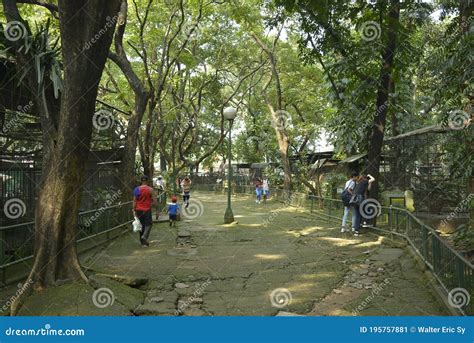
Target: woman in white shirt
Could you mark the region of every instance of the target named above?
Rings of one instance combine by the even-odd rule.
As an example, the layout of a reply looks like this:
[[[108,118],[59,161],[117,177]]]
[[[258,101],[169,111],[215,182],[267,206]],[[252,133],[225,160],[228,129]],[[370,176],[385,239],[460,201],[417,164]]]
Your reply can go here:
[[[269,188],[269,182],[267,178],[264,178],[262,184],[263,194],[264,204],[269,198],[270,193]]]

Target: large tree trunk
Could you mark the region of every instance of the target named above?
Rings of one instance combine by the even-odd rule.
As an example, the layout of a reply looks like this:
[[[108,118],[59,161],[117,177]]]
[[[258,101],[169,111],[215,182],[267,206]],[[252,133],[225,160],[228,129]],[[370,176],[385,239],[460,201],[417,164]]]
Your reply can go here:
[[[122,170],[121,174],[122,186],[122,193],[126,200],[131,197],[133,186],[136,182],[135,171],[136,154],[138,141],[139,130],[147,104],[148,100],[146,95],[139,93],[135,95],[135,107],[133,112],[128,121],[126,141],[125,140],[122,162]]]
[[[289,157],[289,140],[288,136],[283,128],[279,125],[275,124],[274,127],[279,148],[279,152],[284,173],[284,191],[291,191],[292,180],[291,179],[291,167]],[[281,123],[282,119],[279,117],[279,113],[275,111],[272,105],[267,101],[267,105],[270,111],[272,119],[274,123]]]
[[[127,132],[125,143],[121,169],[122,195],[124,201],[130,199],[135,181],[135,165],[139,131],[150,95],[150,93],[146,91],[143,83],[134,70],[129,60],[123,47],[123,38],[127,22],[128,10],[127,0],[119,0],[120,4],[120,11],[118,15],[118,24],[114,39],[115,53],[109,51],[109,58],[119,67],[126,78],[135,95],[135,102],[133,112],[128,121]]]
[[[285,118],[287,113],[283,111],[283,95],[279,73],[277,67],[277,59],[275,55],[275,50],[279,37],[279,33],[275,40],[274,40],[272,49],[269,48],[256,34],[252,33],[252,36],[256,42],[268,56],[269,58],[272,70],[272,76],[275,81],[276,99],[277,109],[274,108],[266,94],[263,94],[266,103],[271,115],[274,129],[279,147],[279,152],[284,173],[284,189],[286,192],[290,192],[292,187],[291,168],[289,157],[289,138],[285,129],[286,121],[290,118]]]
[[[64,64],[64,88],[61,100],[61,107],[57,141],[54,147],[54,154],[45,166],[48,171],[41,189],[36,208],[34,263],[29,277],[34,283],[36,290],[56,285],[59,281],[70,280],[87,280],[81,269],[77,255],[75,242],[78,235],[77,226],[77,213],[79,209],[84,172],[84,168],[89,152],[92,129],[92,123],[98,86],[111,42],[114,22],[110,22],[110,18],[114,17],[118,11],[119,0],[100,1],[73,1],[59,0],[59,10],[62,52]],[[108,28],[88,50],[83,47],[103,28]],[[11,313],[15,313],[19,303],[15,302]]]
[[[163,172],[167,171],[167,163],[166,158],[162,155],[164,154],[160,154],[160,170]]]
[[[140,153],[142,164],[144,170],[144,174],[152,178],[154,174],[154,161],[156,153],[156,149],[157,139],[154,137],[153,132],[154,109],[156,105],[152,96],[149,101],[148,108],[148,115],[145,132],[142,135],[142,139],[140,143]]]
[[[397,29],[399,18],[399,0],[391,0],[389,5],[388,22],[388,31],[385,50],[383,54],[383,58],[380,76],[380,83],[378,88],[376,104],[376,112],[373,125],[371,138],[369,143],[367,173],[372,175],[376,180],[372,186],[370,191],[371,197],[378,198],[380,176],[379,172],[386,119],[388,110],[390,83],[394,57],[396,50]]]
[[[402,190],[406,190],[406,175],[402,152],[403,142],[392,142],[390,147],[393,152],[391,156],[390,155],[390,160],[385,162],[390,162],[390,168],[389,173],[390,177],[388,186],[392,187],[396,187]],[[400,134],[398,124],[397,112],[395,109],[395,99],[391,99],[389,106],[392,110],[391,111],[391,120],[392,136],[396,136]],[[395,93],[395,83],[392,77],[390,80],[390,93]]]

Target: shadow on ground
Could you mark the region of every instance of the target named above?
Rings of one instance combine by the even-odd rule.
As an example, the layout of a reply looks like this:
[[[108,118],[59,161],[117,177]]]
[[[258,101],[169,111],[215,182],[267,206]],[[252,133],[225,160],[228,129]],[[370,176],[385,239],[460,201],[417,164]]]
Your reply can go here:
[[[20,314],[27,315],[289,315],[448,315],[428,286],[429,281],[407,251],[404,245],[370,233],[355,237],[347,233],[339,233],[339,227],[277,201],[271,200],[266,204],[257,205],[250,196],[234,196],[233,207],[237,224],[222,225],[226,202],[223,194],[194,193],[188,213],[176,228],[170,228],[167,223],[155,224],[151,236],[151,246],[143,249],[138,242],[138,235],[130,231],[101,249],[83,257],[82,262],[91,277],[91,284],[68,284],[36,294],[28,299]]]

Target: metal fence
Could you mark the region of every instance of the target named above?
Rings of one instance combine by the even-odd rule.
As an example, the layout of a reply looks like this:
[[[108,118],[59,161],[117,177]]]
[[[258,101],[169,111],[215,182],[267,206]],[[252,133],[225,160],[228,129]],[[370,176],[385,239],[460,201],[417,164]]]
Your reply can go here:
[[[437,280],[445,292],[445,296],[449,297],[450,292],[455,292],[458,288],[466,291],[468,296],[474,294],[474,265],[458,252],[453,249],[445,240],[441,238],[435,230],[422,222],[406,209],[392,206],[388,207],[379,206],[377,211],[378,215],[368,223],[368,227],[373,230],[404,238],[412,247],[421,258]],[[280,190],[273,190],[271,196],[288,203],[289,205],[298,207],[326,220],[341,222],[344,205],[341,200],[321,197],[300,193],[291,193]],[[198,185],[194,190],[221,192],[225,192],[221,185]],[[463,315],[474,315],[474,301],[470,301],[464,306],[458,308]],[[248,186],[237,186],[232,189],[233,193],[243,193],[250,194],[254,192],[254,187]],[[450,299],[456,304],[455,299]]]
[[[100,208],[78,213],[77,236],[78,251],[82,252],[99,245],[116,236],[115,231],[122,229],[132,222],[131,202],[124,203]],[[24,276],[18,270],[18,266],[22,265],[26,265],[28,261],[32,259],[34,251],[34,221],[25,223],[0,227],[0,282],[4,285],[9,283]],[[7,270],[12,270],[11,276]]]
[[[32,219],[34,215],[34,208],[38,193],[38,187],[41,175],[41,171],[38,169],[14,166],[10,168],[0,168],[0,208],[4,209],[5,206],[8,206],[8,201],[14,201],[21,209],[19,208],[18,216],[10,217],[0,216],[0,226],[18,224]]]

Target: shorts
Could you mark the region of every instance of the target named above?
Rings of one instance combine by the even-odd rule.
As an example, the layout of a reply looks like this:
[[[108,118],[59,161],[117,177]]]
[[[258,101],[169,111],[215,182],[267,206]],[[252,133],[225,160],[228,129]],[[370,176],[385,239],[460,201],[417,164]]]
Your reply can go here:
[[[142,227],[151,226],[152,224],[152,215],[151,210],[145,211],[136,210],[136,215],[140,221],[142,225]]]
[[[169,220],[171,220],[176,221],[177,219],[177,214],[169,214]]]

